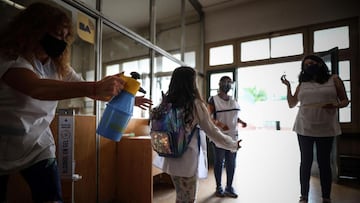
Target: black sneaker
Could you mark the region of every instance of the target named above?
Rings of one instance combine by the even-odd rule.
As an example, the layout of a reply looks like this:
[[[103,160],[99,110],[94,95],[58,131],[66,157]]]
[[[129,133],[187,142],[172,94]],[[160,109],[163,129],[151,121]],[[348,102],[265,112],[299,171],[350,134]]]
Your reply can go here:
[[[308,198],[303,196],[301,196],[299,202],[300,203],[307,203],[308,202]]]
[[[224,197],[225,196],[224,193],[223,188],[220,186],[219,185],[216,189],[215,196],[220,197]]]
[[[323,203],[331,203],[331,199],[327,198],[323,198]]]
[[[232,198],[237,198],[238,197],[238,193],[237,195],[232,187],[227,187],[225,190],[224,195]]]

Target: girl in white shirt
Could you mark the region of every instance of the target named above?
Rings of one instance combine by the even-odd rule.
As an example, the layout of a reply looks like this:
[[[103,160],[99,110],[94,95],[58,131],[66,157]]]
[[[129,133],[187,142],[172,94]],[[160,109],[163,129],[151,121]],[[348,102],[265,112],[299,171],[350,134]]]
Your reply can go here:
[[[207,137],[220,147],[236,152],[240,147],[240,140],[234,140],[229,136],[224,134],[213,124],[205,103],[202,99],[197,88],[196,77],[196,71],[190,67],[180,67],[175,69],[172,75],[168,91],[165,95],[167,101],[177,107],[185,107],[185,123],[187,126],[187,131],[190,132],[196,125],[200,126],[201,130],[205,131]],[[188,203],[195,202],[198,184],[198,177],[202,177],[199,175],[205,173],[199,169],[207,170],[207,166],[203,167],[198,167],[206,163],[206,157],[202,153],[205,151],[206,141],[205,137],[200,138],[200,149],[198,146],[198,136],[194,135],[187,149],[181,157],[177,158],[167,158],[159,157],[155,158],[154,165],[158,167],[171,176],[176,190],[176,203]]]

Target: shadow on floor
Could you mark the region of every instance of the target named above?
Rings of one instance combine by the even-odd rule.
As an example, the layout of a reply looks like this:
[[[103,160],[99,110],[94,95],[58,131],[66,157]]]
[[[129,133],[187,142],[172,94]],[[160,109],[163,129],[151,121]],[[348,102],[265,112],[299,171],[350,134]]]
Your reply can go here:
[[[214,196],[215,186],[215,182],[212,167],[209,168],[208,178],[200,180],[197,199],[197,203],[258,203],[262,202],[277,203],[297,203],[299,198],[299,193],[300,189],[299,182],[299,153],[297,140],[295,134],[290,131],[272,131],[266,130],[262,131],[259,130],[255,131],[241,131],[242,146],[237,155],[237,163],[233,186],[240,196],[236,199],[230,198],[221,198]],[[333,183],[332,192],[332,198],[334,203],[360,203],[360,183],[355,181],[342,181]],[[172,185],[161,181],[157,183],[154,178],[154,203],[175,203],[175,191]],[[321,191],[318,177],[312,177],[310,184],[310,199],[309,203],[316,203],[321,202]],[[224,185],[226,180],[224,170],[222,181]]]

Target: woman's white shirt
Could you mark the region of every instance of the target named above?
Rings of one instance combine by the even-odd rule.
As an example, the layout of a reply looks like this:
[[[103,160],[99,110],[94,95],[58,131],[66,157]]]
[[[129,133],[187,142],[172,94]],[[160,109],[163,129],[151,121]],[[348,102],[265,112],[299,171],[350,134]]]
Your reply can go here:
[[[12,88],[0,80],[0,175],[23,169],[39,161],[50,158],[55,158],[55,145],[53,136],[49,126],[54,117],[56,108],[58,102],[35,99]],[[24,68],[32,71],[42,78],[59,80],[55,65],[50,60],[44,64],[37,60],[33,61],[34,67],[29,61],[19,56],[16,60],[10,61],[4,61],[0,58],[0,78],[9,68]],[[76,81],[80,81],[83,79],[75,73],[72,69],[64,80]]]
[[[323,105],[329,103],[337,103],[338,99],[334,81],[332,76],[328,81],[323,84],[321,84],[314,82],[302,82],[299,88],[298,97],[299,102],[300,100],[300,107],[295,121],[293,130],[298,134],[306,136],[323,137],[336,136],[341,134],[341,128],[338,119],[338,110],[334,108],[330,109],[322,108]]]

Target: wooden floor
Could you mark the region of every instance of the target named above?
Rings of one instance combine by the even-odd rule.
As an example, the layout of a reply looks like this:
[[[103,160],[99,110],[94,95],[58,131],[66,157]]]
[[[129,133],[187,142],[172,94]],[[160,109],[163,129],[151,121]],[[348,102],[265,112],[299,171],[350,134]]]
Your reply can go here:
[[[238,153],[237,160],[237,166],[233,185],[239,195],[238,199],[228,198],[220,198],[214,196],[215,182],[212,168],[209,169],[209,174],[207,179],[200,180],[197,202],[200,203],[279,203],[297,203],[299,198],[299,193],[300,189],[299,182],[299,151],[296,137],[294,133],[289,131],[279,131],[258,130],[254,131],[241,131],[242,147]],[[332,191],[332,197],[333,203],[360,203],[360,182],[352,183],[334,180]],[[160,183],[154,185],[154,203],[168,203],[175,202],[175,192],[172,186],[168,184]],[[310,203],[321,203],[321,195],[319,179],[315,176],[311,177],[310,196]],[[223,176],[223,184],[225,184],[225,170]]]

